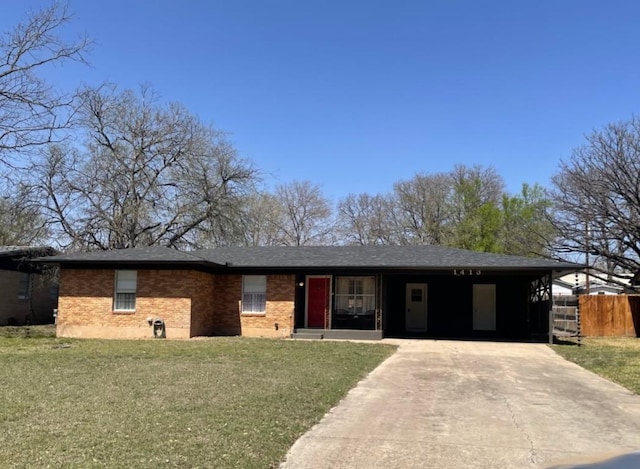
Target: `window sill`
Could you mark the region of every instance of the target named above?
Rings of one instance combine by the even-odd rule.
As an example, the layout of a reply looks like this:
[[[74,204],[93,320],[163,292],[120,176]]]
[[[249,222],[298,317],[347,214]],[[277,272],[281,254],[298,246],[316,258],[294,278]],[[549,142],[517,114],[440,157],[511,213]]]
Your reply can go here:
[[[114,310],[113,309],[112,314],[135,314],[136,311],[134,310]]]
[[[241,316],[258,317],[262,317],[266,316],[266,312],[243,312],[242,311]]]

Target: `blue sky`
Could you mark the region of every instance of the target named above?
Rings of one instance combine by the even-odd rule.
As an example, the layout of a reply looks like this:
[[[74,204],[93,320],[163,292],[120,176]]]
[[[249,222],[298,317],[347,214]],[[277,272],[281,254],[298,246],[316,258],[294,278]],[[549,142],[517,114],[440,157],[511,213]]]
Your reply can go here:
[[[615,0],[455,1],[293,1],[223,1],[111,0],[107,2],[72,0],[68,3],[75,17],[64,33],[85,32],[97,42],[90,55],[91,67],[66,66],[50,71],[49,80],[60,87],[74,87],[81,82],[97,84],[107,79],[125,88],[149,82],[167,100],[180,101],[204,121],[227,133],[241,155],[252,160],[272,184],[307,179],[319,184],[325,194],[335,200],[350,193],[391,191],[393,183],[417,174],[448,171],[456,164],[493,166],[506,181],[508,192],[518,192],[523,182],[547,185],[559,162],[584,141],[584,135],[610,122],[627,119],[640,108],[640,2]],[[7,31],[29,7],[48,4],[42,0],[3,3],[0,30]]]

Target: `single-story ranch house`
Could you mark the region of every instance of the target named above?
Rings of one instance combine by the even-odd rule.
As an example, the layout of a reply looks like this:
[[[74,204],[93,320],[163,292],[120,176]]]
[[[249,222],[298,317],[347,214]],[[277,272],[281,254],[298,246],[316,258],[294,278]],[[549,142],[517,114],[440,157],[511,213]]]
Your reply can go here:
[[[138,248],[63,255],[41,258],[42,263],[56,263],[61,267],[57,332],[60,337],[127,338],[151,337],[160,323],[167,338],[222,335],[326,338],[437,337],[483,337],[521,339],[548,332],[552,278],[579,269],[579,265],[548,260],[469,251],[429,245],[416,246],[233,247],[184,252],[162,247]]]

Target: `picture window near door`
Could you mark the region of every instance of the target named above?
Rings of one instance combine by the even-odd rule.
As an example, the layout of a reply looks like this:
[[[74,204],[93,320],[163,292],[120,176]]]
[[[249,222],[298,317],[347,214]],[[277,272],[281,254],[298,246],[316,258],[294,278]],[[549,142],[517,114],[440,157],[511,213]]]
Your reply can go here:
[[[242,314],[265,314],[266,310],[266,276],[260,275],[245,275],[243,279]]]
[[[363,314],[374,311],[375,307],[375,281],[374,277],[337,277],[335,289],[335,306],[336,310],[346,312],[351,315],[356,315]]]
[[[137,281],[137,271],[133,270],[117,270],[116,275],[114,301],[114,310],[121,312],[131,312],[135,311],[136,303]]]

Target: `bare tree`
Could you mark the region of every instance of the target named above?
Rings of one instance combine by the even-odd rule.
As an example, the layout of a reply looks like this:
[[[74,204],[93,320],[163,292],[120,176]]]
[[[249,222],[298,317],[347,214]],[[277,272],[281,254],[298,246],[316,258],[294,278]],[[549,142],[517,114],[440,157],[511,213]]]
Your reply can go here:
[[[80,94],[82,100],[79,110],[80,124],[85,133],[85,145],[76,149],[68,145],[51,146],[42,163],[32,169],[37,178],[34,188],[43,200],[43,207],[62,245],[79,249],[108,249],[160,244],[175,247],[195,245],[207,234],[223,232],[237,219],[240,212],[240,201],[256,176],[252,166],[238,157],[234,149],[218,131],[204,125],[179,104],[160,105],[157,95],[148,87],[143,87],[138,95],[132,91],[119,92],[112,84],[96,88],[86,88]]]
[[[284,208],[276,196],[267,192],[257,192],[254,194],[250,195],[243,200],[239,225],[241,232],[238,243],[245,246],[271,246],[281,244],[281,234],[279,228],[281,222],[284,216]]]
[[[331,244],[332,240],[333,226],[331,219],[332,211],[329,203],[322,193],[319,187],[309,181],[294,181],[280,186],[276,189],[276,196],[282,206],[282,217],[277,223],[279,231],[279,240],[280,244],[293,246]]]
[[[640,280],[640,119],[634,117],[626,121],[608,125],[601,130],[596,130],[586,137],[586,143],[575,149],[569,159],[561,162],[560,171],[553,177],[554,223],[560,233],[554,246],[559,257],[575,259],[577,255],[581,260],[589,263],[592,271],[610,278],[615,274],[619,277],[634,277]]]
[[[0,245],[38,245],[46,242],[49,233],[46,225],[46,221],[42,215],[37,205],[30,201],[30,195],[27,189],[19,183],[11,187],[7,187],[4,193],[0,194]]]
[[[397,223],[395,219],[393,203],[390,197],[382,195],[357,194],[350,194],[338,203],[338,219],[337,230],[341,233],[342,241],[348,244],[365,245],[387,245],[397,243]]]
[[[59,131],[69,126],[72,113],[73,98],[55,90],[42,78],[48,66],[64,64],[69,61],[85,62],[85,53],[91,42],[85,37],[69,42],[59,36],[59,32],[71,18],[66,5],[54,2],[51,6],[28,14],[27,18],[13,29],[0,37],[0,163],[9,164],[15,163],[16,153],[52,142],[59,138]]]
[[[394,194],[396,206],[398,213],[398,232],[400,241],[405,244],[443,244],[447,242],[448,237],[450,214],[449,200],[452,183],[450,175],[441,173],[428,175],[430,174],[418,173],[411,179],[394,184]]]

